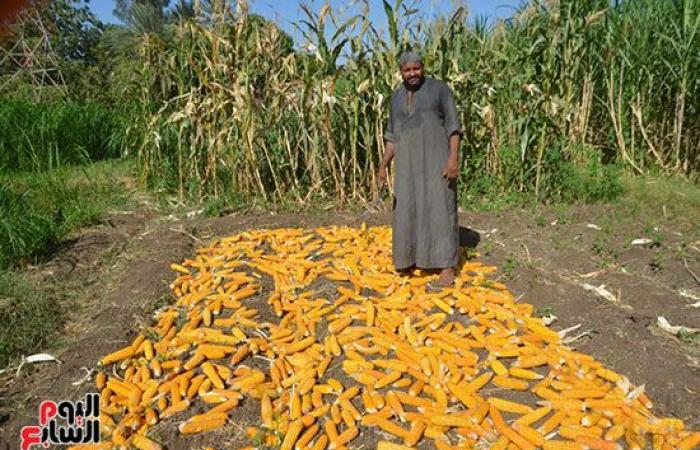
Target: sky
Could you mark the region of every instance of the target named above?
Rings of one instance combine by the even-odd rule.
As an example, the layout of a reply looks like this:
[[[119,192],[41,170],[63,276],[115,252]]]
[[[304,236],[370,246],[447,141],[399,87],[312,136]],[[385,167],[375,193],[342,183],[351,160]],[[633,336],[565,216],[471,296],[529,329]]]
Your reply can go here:
[[[291,23],[304,16],[300,9],[298,0],[250,0],[251,12],[262,15],[276,22],[286,31],[295,36]],[[471,17],[480,16],[485,16],[492,19],[509,17],[517,6],[521,4],[523,0],[463,0],[459,3],[467,3]],[[447,12],[452,9],[453,0],[406,0],[406,4],[415,3],[421,11],[429,16],[434,14]],[[101,21],[109,23],[119,23],[113,15],[115,0],[90,0],[89,5]],[[370,6],[370,17],[373,22],[379,24],[379,28],[386,24],[382,0],[369,0]],[[333,10],[340,10],[350,4],[358,0],[330,0]],[[314,11],[318,11],[323,4],[325,0],[310,0],[306,2],[311,4]]]

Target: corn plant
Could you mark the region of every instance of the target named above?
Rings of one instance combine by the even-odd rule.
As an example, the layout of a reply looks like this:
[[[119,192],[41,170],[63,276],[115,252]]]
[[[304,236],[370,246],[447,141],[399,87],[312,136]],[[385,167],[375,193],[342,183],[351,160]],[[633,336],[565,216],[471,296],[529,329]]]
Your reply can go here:
[[[698,116],[700,89],[698,84],[700,1],[629,0],[616,5],[604,0],[535,0],[524,5],[511,19],[490,24],[480,19],[470,23],[468,11],[460,6],[447,16],[427,21],[406,0],[382,1],[387,31],[369,21],[368,4],[363,4],[343,18],[326,3],[317,11],[302,4],[304,18],[295,25],[304,39],[295,52],[286,51],[279,31],[273,23],[249,20],[246,2],[211,1],[205,13],[198,7],[194,18],[181,19],[162,35],[148,33],[141,36],[139,70],[142,112],[131,133],[140,135],[139,161],[145,181],[197,200],[225,197],[245,202],[258,198],[268,202],[308,202],[318,197],[342,202],[369,200],[377,195],[375,172],[384,149],[381,136],[387,119],[389,97],[400,82],[397,64],[398,55],[409,46],[423,51],[428,74],[444,79],[453,87],[465,132],[462,190],[467,196],[513,192],[530,193],[541,199],[601,198],[611,194],[603,186],[613,186],[621,169],[634,174],[651,170],[695,178],[700,164]]]

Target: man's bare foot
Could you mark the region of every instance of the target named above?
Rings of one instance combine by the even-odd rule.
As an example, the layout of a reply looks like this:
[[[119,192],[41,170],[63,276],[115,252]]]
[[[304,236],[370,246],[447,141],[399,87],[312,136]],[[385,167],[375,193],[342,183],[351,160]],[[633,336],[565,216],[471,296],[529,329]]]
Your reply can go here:
[[[396,272],[400,275],[398,276],[407,277],[411,276],[412,273],[415,267],[416,266],[410,266],[410,267],[399,269],[396,270]]]
[[[444,268],[441,272],[437,281],[436,284],[441,287],[451,287],[454,285],[455,277],[454,268]]]

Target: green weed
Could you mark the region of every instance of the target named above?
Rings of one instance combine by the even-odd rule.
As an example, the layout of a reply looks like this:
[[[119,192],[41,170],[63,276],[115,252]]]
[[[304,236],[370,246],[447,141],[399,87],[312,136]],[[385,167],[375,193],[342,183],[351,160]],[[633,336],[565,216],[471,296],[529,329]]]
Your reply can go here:
[[[50,254],[68,234],[80,227],[97,223],[109,209],[123,204],[126,200],[123,180],[129,164],[118,162],[103,162],[86,167],[64,167],[40,173],[21,172],[9,174],[0,174],[0,269],[24,261],[37,261]]]
[[[54,333],[61,320],[63,312],[58,302],[50,296],[45,294],[22,275],[14,272],[0,272],[0,324],[0,367],[4,367],[21,355],[28,355],[45,350],[53,341]]]
[[[61,101],[39,104],[17,99],[0,99],[0,173],[12,171],[41,171],[69,165],[80,165],[103,159],[120,157],[122,152],[127,121],[124,115],[107,106],[94,103],[84,103]]]

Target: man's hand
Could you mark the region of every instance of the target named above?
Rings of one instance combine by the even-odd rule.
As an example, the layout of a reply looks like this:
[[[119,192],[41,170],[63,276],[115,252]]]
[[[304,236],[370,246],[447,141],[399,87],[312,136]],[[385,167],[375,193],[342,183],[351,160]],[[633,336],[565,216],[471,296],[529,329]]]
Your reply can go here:
[[[457,161],[451,158],[450,158],[447,163],[445,170],[443,172],[443,178],[448,181],[456,180],[459,175],[459,170]]]
[[[386,167],[382,165],[379,170],[378,175],[379,184],[380,188],[385,188],[388,184],[388,180],[387,171]]]

